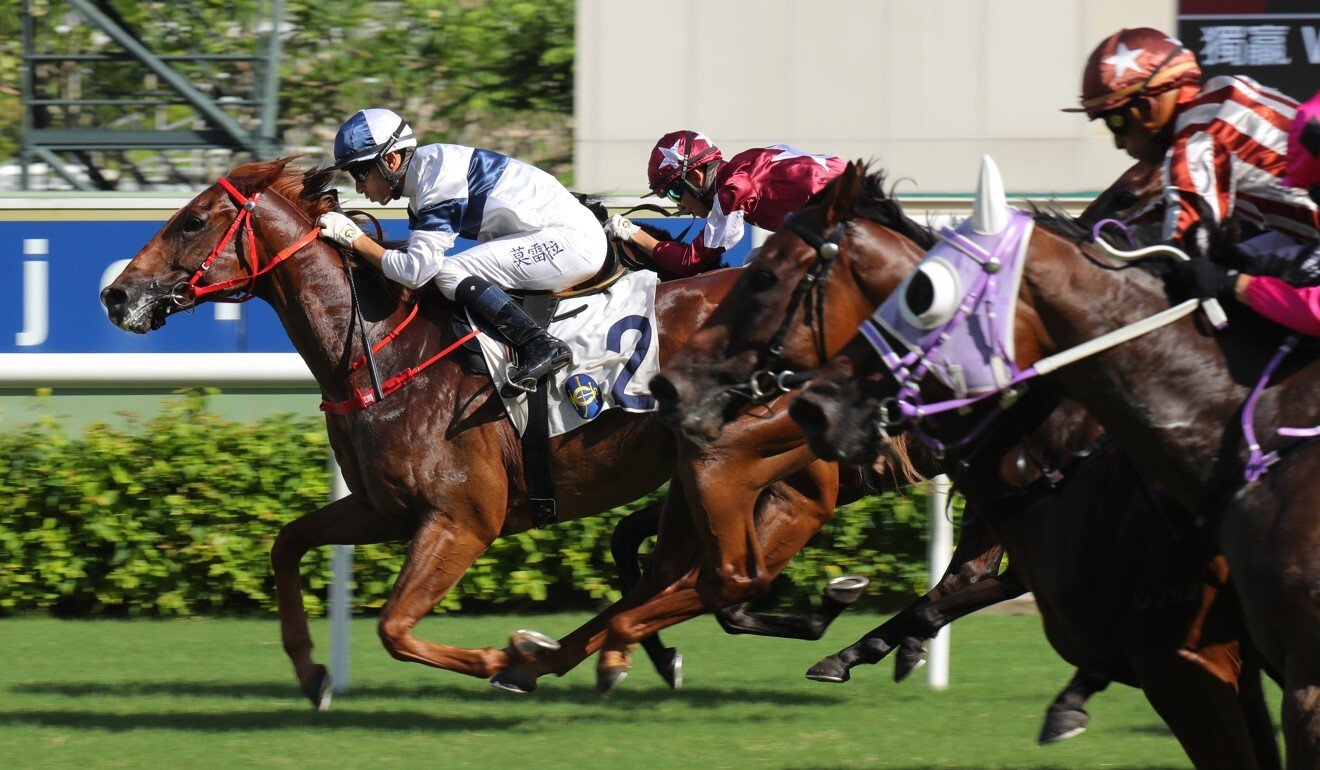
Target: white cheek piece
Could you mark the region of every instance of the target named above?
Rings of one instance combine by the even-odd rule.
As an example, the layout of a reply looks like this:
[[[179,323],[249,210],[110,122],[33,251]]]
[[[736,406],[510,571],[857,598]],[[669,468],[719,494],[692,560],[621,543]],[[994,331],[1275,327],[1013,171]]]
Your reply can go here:
[[[899,307],[901,313],[905,320],[920,328],[929,330],[939,327],[949,322],[957,311],[963,294],[959,276],[951,264],[939,257],[925,259],[902,286]],[[929,305],[916,313],[909,305],[909,291],[912,287],[912,282],[919,276],[925,276],[932,290],[932,296]]]

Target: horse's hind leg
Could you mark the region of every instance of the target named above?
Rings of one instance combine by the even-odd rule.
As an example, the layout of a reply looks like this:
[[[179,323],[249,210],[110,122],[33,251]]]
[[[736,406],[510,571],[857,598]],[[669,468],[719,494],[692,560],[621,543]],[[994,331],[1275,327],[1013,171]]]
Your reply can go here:
[[[330,681],[324,666],[314,663],[311,652],[313,647],[304,607],[299,566],[303,556],[312,548],[329,544],[365,544],[408,539],[412,531],[408,525],[390,521],[376,514],[356,495],[350,495],[286,524],[275,539],[270,556],[275,579],[282,643],[293,665],[303,692],[319,710],[329,705]]]
[[[663,500],[653,502],[630,514],[616,524],[611,540],[610,548],[619,574],[620,591],[626,594],[640,582],[642,573],[638,555],[641,545],[646,539],[658,533],[663,504]],[[671,688],[678,688],[681,684],[682,657],[675,648],[665,647],[659,636],[655,634],[642,639],[640,643],[656,670]]]
[[[1084,706],[1094,694],[1103,690],[1109,685],[1111,680],[1102,674],[1080,667],[1069,682],[1047,709],[1045,720],[1038,737],[1038,744],[1043,746],[1074,737],[1085,731],[1090,718]]]

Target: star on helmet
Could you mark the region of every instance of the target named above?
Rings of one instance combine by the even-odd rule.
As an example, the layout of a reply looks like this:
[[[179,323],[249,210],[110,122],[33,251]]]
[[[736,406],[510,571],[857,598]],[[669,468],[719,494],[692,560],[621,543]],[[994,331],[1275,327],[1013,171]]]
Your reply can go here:
[[[658,148],[662,154],[663,158],[658,167],[663,168],[671,166],[680,168],[687,160],[687,156],[683,155],[682,147],[685,143],[683,138],[679,137],[672,146],[667,148],[662,146]],[[700,132],[695,132],[691,145],[695,146],[698,140],[702,140],[709,144],[714,144],[707,136]]]
[[[1141,54],[1145,52],[1145,48],[1129,49],[1120,41],[1115,54],[1105,58],[1104,62],[1115,67],[1115,78],[1121,77],[1128,69],[1135,70],[1139,69],[1137,60]]]

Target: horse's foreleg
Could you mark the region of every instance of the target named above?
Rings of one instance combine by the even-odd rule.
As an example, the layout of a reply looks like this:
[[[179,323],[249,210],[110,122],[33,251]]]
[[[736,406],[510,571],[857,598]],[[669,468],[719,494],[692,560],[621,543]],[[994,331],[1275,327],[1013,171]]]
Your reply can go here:
[[[464,648],[422,641],[413,634],[416,624],[438,604],[477,558],[494,541],[495,533],[478,533],[465,526],[465,518],[438,513],[424,520],[411,541],[405,560],[390,597],[384,606],[378,622],[378,633],[387,651],[398,660],[414,662],[478,677],[490,677],[508,664],[511,656],[510,649],[484,648]]]
[[[1261,680],[1262,672],[1260,655],[1245,638],[1241,643],[1242,668],[1238,678],[1238,700],[1248,733],[1253,746],[1253,751],[1261,768],[1273,769],[1283,767],[1274,725],[1266,700]]]
[[[692,530],[692,525],[680,481],[673,480],[665,497],[660,514],[657,539],[647,570],[641,574],[639,582],[617,601],[561,640],[559,649],[532,660],[521,661],[501,672],[492,683],[509,691],[528,692],[536,689],[536,678],[548,674],[562,676],[602,647],[613,618],[658,596],[668,594],[694,584],[703,556],[700,541]],[[626,645],[612,652],[617,659],[626,659]],[[671,671],[670,676],[676,676],[678,671]]]
[[[303,602],[299,564],[304,554],[312,548],[329,544],[365,544],[407,539],[412,532],[408,526],[379,517],[356,495],[350,495],[301,517],[283,527],[274,541],[270,556],[275,579],[282,644],[293,665],[302,690],[319,709],[328,702],[329,680],[324,667],[314,663],[311,652],[313,647]]]
[[[1197,650],[1195,655],[1177,654],[1150,656],[1134,650],[1129,654],[1143,692],[1152,706],[1173,733],[1196,768],[1261,768],[1250,729],[1239,702],[1237,680],[1241,665],[1237,642],[1217,644]],[[1214,725],[1214,729],[1207,730],[1206,725]]]
[[[716,619],[726,633],[737,635],[742,634],[814,641],[820,639],[831,624],[844,610],[860,598],[869,582],[865,577],[849,576],[833,579],[825,588],[820,605],[805,613],[784,614],[748,611],[742,604],[722,608],[716,611]]]
[[[677,472],[683,484],[695,529],[705,549],[707,566],[699,585],[710,609],[740,603],[768,591],[771,576],[767,572],[753,514],[763,490],[747,483],[743,468],[735,469],[740,463],[683,457],[682,451]]]
[[[1038,737],[1038,744],[1047,745],[1074,737],[1085,730],[1090,718],[1084,706],[1094,694],[1103,690],[1109,685],[1111,680],[1102,674],[1080,667],[1069,682],[1047,709],[1046,717]]]
[[[900,681],[920,664],[924,640],[931,638],[944,626],[972,612],[1021,595],[1026,589],[1010,574],[998,575],[1003,550],[987,527],[973,522],[962,530],[951,564],[940,581],[922,597],[848,647],[823,659],[807,672],[807,678],[828,682],[848,682],[850,669],[861,664],[876,664],[898,648],[904,651],[896,665],[895,680]]]
[[[837,488],[831,481],[837,481],[836,466],[815,462],[813,482],[792,486],[783,482],[776,483],[761,498],[753,520],[757,522],[757,535],[764,548],[766,579],[775,578],[792,558],[832,515]],[[710,606],[709,598],[689,582],[671,586],[668,591],[633,609],[617,614],[610,623],[608,635],[602,643],[602,662],[598,669],[598,690],[608,693],[621,677],[617,672],[626,670],[626,665],[614,665],[608,656],[616,656],[637,640],[708,610],[722,608]],[[739,611],[734,610],[729,617],[739,618]]]
[[[902,634],[907,638],[896,635],[886,644],[889,650],[901,643],[916,656],[903,673],[894,676],[900,682],[910,670],[920,663],[924,654],[923,642],[952,620],[932,611],[913,614],[936,598],[949,595],[974,583],[996,575],[1002,555],[1002,548],[983,525],[972,523],[966,527],[949,568],[936,587],[915,602],[905,620],[919,621],[907,626],[885,624],[876,632]],[[819,639],[838,615],[860,597],[868,581],[863,577],[834,578],[826,587],[820,606],[811,612],[800,614],[773,614],[747,611],[740,606],[727,607],[716,611],[716,618],[727,633],[813,640]],[[1001,600],[1022,594],[1026,589],[1004,583],[994,590],[1004,590]],[[975,604],[972,609],[978,609],[983,605]]]

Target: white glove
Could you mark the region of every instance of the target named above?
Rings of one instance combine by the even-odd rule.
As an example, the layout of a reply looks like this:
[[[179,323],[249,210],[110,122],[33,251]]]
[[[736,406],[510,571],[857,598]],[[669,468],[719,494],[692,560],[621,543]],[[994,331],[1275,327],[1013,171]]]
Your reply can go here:
[[[352,248],[355,241],[364,234],[361,228],[344,214],[336,212],[329,212],[319,216],[318,225],[321,229],[320,237],[331,241],[346,248]]]
[[[614,215],[608,219],[604,225],[604,231],[609,236],[627,242],[632,241],[634,236],[640,229],[637,224],[622,215]]]

